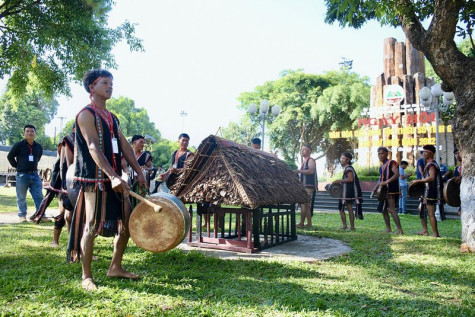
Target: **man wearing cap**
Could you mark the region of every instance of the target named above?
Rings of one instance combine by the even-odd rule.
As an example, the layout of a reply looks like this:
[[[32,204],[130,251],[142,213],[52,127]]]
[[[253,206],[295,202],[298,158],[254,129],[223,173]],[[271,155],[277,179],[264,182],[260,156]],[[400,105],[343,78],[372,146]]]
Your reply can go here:
[[[344,168],[343,175],[341,180],[337,180],[332,183],[334,183],[343,185],[341,197],[339,201],[339,210],[342,222],[342,228],[340,229],[347,230],[347,225],[345,212],[344,210],[346,205],[349,214],[350,226],[350,231],[355,229],[354,225],[353,202],[356,204],[356,215],[359,219],[363,219],[362,208],[362,193],[358,177],[355,170],[351,165],[352,155],[347,152],[342,154],[340,159],[342,167]]]
[[[373,195],[377,192],[379,187],[387,186],[387,196],[382,203],[381,209],[386,226],[386,232],[391,233],[390,217],[389,219],[388,208],[396,225],[399,234],[404,234],[400,223],[400,219],[397,213],[397,207],[399,195],[399,180],[398,182],[399,175],[398,164],[396,161],[388,159],[388,149],[385,147],[379,147],[377,151],[381,165],[379,170],[380,174],[380,178],[373,191]]]
[[[251,146],[255,149],[261,149],[261,139],[256,137],[251,140]]]
[[[307,227],[308,228],[312,226],[312,218],[310,204],[312,200],[313,194],[317,187],[317,182],[316,163],[314,159],[310,157],[311,151],[312,150],[310,145],[303,145],[301,149],[301,154],[303,158],[300,170],[294,170],[294,173],[300,174],[300,180],[307,191],[308,195],[309,195],[307,203],[301,204],[301,218],[300,223],[296,225],[299,228]],[[306,219],[307,221],[307,225],[304,225]]]
[[[425,145],[423,148],[423,153],[426,163],[424,170],[423,178],[419,180],[415,180],[412,184],[425,183],[425,189],[420,214],[422,226],[422,231],[416,234],[423,235],[428,235],[427,218],[428,214],[434,238],[439,236],[437,225],[437,220],[435,216],[436,209],[436,205],[439,205],[440,216],[442,220],[445,220],[443,193],[443,184],[439,166],[434,159],[436,148],[432,145]]]

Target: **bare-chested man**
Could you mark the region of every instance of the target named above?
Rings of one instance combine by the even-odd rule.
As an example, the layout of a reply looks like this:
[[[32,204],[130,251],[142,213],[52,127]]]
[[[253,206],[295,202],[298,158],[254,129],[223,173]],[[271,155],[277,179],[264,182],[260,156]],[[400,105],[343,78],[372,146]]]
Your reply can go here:
[[[105,70],[92,70],[87,73],[82,81],[86,90],[90,95],[91,103],[80,111],[76,118],[76,137],[74,162],[75,170],[72,187],[79,191],[78,198],[72,220],[67,253],[69,260],[82,259],[82,287],[87,290],[93,290],[97,288],[94,282],[91,267],[91,262],[95,236],[99,234],[106,236],[115,236],[113,256],[106,276],[137,279],[139,275],[126,271],[122,266],[122,258],[129,238],[128,223],[130,212],[130,202],[128,198],[128,186],[122,178],[121,159],[122,155],[138,176],[139,185],[146,186],[146,182],[131,147],[121,131],[117,117],[106,109],[106,101],[111,97],[113,89],[113,77],[111,73]]]

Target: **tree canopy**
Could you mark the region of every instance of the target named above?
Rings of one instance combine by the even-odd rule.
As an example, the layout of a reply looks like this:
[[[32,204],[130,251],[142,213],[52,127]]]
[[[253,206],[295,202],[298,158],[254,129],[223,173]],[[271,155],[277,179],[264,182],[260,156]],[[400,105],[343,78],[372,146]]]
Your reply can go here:
[[[11,90],[6,90],[0,100],[0,143],[5,143],[11,145],[23,139],[23,129],[26,124],[31,124],[35,126],[37,130],[37,141],[42,140],[42,144],[45,149],[51,149],[47,144],[51,143],[44,134],[45,125],[51,121],[57,111],[58,103],[54,98],[45,94],[40,88],[40,84],[37,78],[30,74],[29,83],[25,89],[25,93],[21,95],[14,95]]]
[[[159,140],[160,138],[160,133],[153,122],[151,122],[147,112],[144,108],[139,108],[135,107],[135,102],[129,98],[120,96],[119,98],[112,98],[107,101],[107,108],[117,116],[120,122],[120,126],[122,131],[125,136],[130,137],[136,134],[145,135],[149,135]]]
[[[7,0],[0,3],[0,78],[10,77],[8,84],[12,93],[18,95],[24,92],[25,88],[31,77],[30,72],[39,80],[38,87],[50,96],[59,93],[69,95],[69,85],[70,79],[80,81],[83,75],[90,69],[99,67],[116,68],[116,63],[111,51],[115,44],[125,39],[131,50],[142,50],[142,42],[134,36],[135,26],[127,21],[115,28],[109,28],[107,22],[109,12],[114,2],[110,0]]]
[[[349,127],[353,125],[362,108],[369,104],[369,93],[370,89],[367,78],[362,77],[343,68],[338,71],[331,71],[321,75],[307,74],[300,70],[283,72],[281,78],[275,81],[269,81],[249,92],[242,93],[239,98],[241,102],[238,108],[245,109],[252,103],[257,104],[263,99],[268,99],[272,105],[277,103],[281,108],[281,113],[276,117],[267,115],[266,127],[273,148],[279,151],[287,162],[295,162],[302,144],[310,144],[315,151],[326,151],[332,143],[328,136],[329,131]],[[260,125],[260,117],[246,113],[239,124],[230,124],[228,128],[223,130],[223,136],[228,137],[238,142],[248,144],[250,138],[254,137]],[[228,133],[235,138],[227,136]],[[253,130],[250,126],[255,126]]]

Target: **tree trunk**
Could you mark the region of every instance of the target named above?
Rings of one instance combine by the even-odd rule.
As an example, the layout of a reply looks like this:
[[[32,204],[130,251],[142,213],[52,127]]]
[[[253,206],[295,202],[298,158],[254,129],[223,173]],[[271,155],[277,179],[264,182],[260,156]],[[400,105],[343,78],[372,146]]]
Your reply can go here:
[[[434,13],[429,29],[425,30],[415,14],[400,17],[402,29],[415,48],[422,51],[444,83],[445,87],[451,88],[454,92],[457,104],[457,111],[455,115],[455,126],[454,131],[458,148],[462,156],[463,163],[461,188],[462,228],[462,243],[467,243],[471,250],[475,250],[475,124],[475,76],[475,59],[463,55],[456,46],[454,39],[460,9],[465,1],[459,0],[436,0],[434,4]],[[404,4],[406,0],[399,1]]]

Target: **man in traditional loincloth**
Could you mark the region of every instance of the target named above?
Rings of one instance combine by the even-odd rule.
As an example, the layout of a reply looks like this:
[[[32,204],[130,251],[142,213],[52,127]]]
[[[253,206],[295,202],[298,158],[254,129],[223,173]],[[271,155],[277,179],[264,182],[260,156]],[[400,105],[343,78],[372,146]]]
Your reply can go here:
[[[359,219],[363,219],[362,208],[362,193],[358,177],[355,170],[351,165],[352,155],[346,152],[341,155],[340,161],[343,168],[344,169],[342,179],[334,181],[333,183],[342,184],[343,188],[340,200],[339,201],[339,210],[342,222],[342,229],[344,230],[348,229],[347,225],[345,212],[344,210],[346,205],[349,215],[350,225],[350,231],[355,229],[354,223],[353,202],[356,206],[356,215]]]
[[[313,194],[317,188],[316,169],[316,163],[314,159],[310,157],[311,152],[312,150],[310,145],[304,145],[301,149],[301,154],[303,158],[302,164],[300,169],[294,171],[294,173],[300,174],[300,180],[305,188],[308,194],[308,202],[301,204],[301,219],[297,227],[300,228],[306,227],[309,228],[312,226],[312,218],[310,205],[312,200]],[[307,224],[305,225],[305,220],[307,220]]]
[[[174,181],[167,181],[167,186],[170,184],[174,184],[179,174],[183,171],[184,167],[186,161],[193,159],[194,155],[188,148],[190,138],[188,134],[182,132],[178,138],[179,149],[173,152],[171,161],[171,165],[167,171],[161,175],[162,180],[164,180],[168,177],[174,179]]]
[[[462,177],[462,158],[458,149],[459,148],[455,148],[453,152],[458,163],[458,165],[455,169],[453,175],[453,177],[456,183],[459,184],[460,184]],[[458,216],[461,216],[461,207],[459,207],[458,214]]]
[[[404,234],[400,223],[400,219],[397,213],[397,207],[399,195],[399,180],[398,182],[399,175],[398,164],[396,161],[388,159],[388,149],[385,147],[379,147],[377,151],[381,165],[379,170],[380,174],[380,178],[373,190],[373,194],[377,193],[379,187],[387,186],[387,194],[386,198],[382,203],[381,210],[386,226],[386,232],[391,233],[391,227],[388,209],[397,228],[398,234]]]
[[[53,240],[50,246],[58,247],[59,243],[59,238],[63,227],[66,225],[69,232],[73,207],[67,195],[66,174],[69,166],[73,163],[74,159],[75,126],[73,128],[73,132],[64,137],[58,148],[60,155],[60,164],[61,186],[61,192],[58,197],[59,211],[59,215],[55,217]]]
[[[251,140],[251,146],[255,149],[261,149],[261,139],[256,137]]]
[[[128,198],[128,187],[126,182],[120,177],[122,173],[121,164],[121,155],[138,175],[139,185],[147,186],[131,147],[121,131],[117,117],[106,109],[106,100],[110,99],[113,89],[113,76],[109,71],[99,69],[90,71],[84,76],[83,83],[86,90],[90,95],[91,103],[80,111],[76,117],[75,171],[72,185],[73,189],[79,190],[78,198],[73,214],[67,252],[67,261],[82,259],[82,287],[87,290],[93,290],[97,288],[94,282],[91,269],[91,262],[95,237],[98,233],[107,236],[115,236],[113,256],[106,276],[137,279],[139,275],[126,271],[122,266],[122,258],[129,238],[128,223],[130,212],[130,202]]]
[[[147,186],[150,187],[150,174],[153,170],[152,157],[151,153],[148,151],[143,151],[144,147],[144,137],[141,135],[134,135],[131,140],[133,150],[136,157],[139,165],[143,171],[147,171],[145,178],[147,183]],[[142,195],[145,196],[149,193],[144,188],[140,188],[138,185],[137,173],[130,171],[130,175],[132,182],[132,190]],[[133,197],[130,197],[132,203],[131,208],[133,209],[138,203],[137,199]]]
[[[440,237],[438,232],[437,221],[435,214],[436,210],[436,205],[439,205],[440,216],[442,220],[445,220],[443,193],[443,185],[442,176],[438,165],[434,158],[437,149],[432,145],[425,145],[423,148],[423,154],[426,161],[426,164],[424,169],[423,178],[419,180],[415,180],[412,184],[414,185],[418,183],[425,183],[425,189],[420,214],[422,227],[422,231],[416,234],[423,235],[428,235],[427,218],[428,214],[434,238],[435,237]]]

